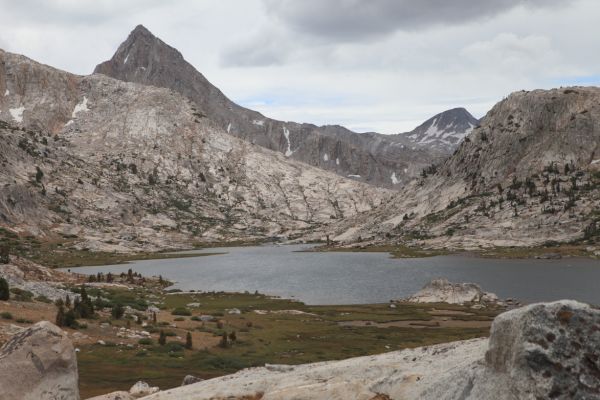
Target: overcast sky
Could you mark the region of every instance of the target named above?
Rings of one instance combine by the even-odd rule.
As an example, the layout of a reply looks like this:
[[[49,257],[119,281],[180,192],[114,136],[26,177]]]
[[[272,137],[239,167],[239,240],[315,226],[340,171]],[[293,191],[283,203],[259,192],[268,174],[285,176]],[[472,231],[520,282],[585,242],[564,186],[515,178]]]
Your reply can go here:
[[[110,58],[118,46],[137,24],[143,24],[156,35],[183,53],[184,57],[234,101],[277,119],[322,124],[341,124],[355,130],[394,133],[409,130],[440,111],[455,107],[464,107],[477,117],[482,117],[494,104],[512,91],[579,84],[600,85],[600,2],[596,0],[223,0],[0,0],[0,48],[25,55],[41,62],[78,74],[90,74],[96,64]]]

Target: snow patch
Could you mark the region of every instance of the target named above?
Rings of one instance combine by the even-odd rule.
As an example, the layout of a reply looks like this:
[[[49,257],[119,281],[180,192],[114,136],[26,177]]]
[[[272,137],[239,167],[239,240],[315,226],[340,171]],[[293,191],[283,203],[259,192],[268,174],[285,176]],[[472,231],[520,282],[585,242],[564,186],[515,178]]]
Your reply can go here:
[[[353,178],[361,178],[361,175],[350,174],[349,176],[348,174],[348,177]]]
[[[129,55],[128,53],[124,61],[124,63],[125,65],[128,61]]]
[[[336,165],[340,165],[340,161],[339,158],[336,158]]]
[[[5,97],[10,95],[10,92],[7,88],[4,94]]]
[[[598,160],[594,160],[589,164],[593,165],[598,164],[600,163],[600,159],[596,159]]]
[[[68,121],[64,126],[65,127],[67,127],[74,123],[74,122],[72,119]]]
[[[294,152],[291,150],[291,146],[290,137],[289,138],[290,133],[288,129],[284,126],[283,129],[283,133],[286,139],[287,143],[287,149],[284,154],[287,157],[291,156]]]
[[[251,122],[255,125],[260,126],[264,126],[264,122],[266,121],[262,120],[254,120]]]
[[[408,173],[408,168],[404,168],[404,170],[403,170],[405,174]]]
[[[84,96],[82,102],[76,105],[73,111],[72,116],[74,118],[76,117],[78,113],[82,112],[86,112],[90,110],[89,109],[87,105],[88,104],[88,100],[86,96]]]
[[[9,111],[12,117],[15,121],[19,123],[23,121],[23,113],[25,109],[26,108],[22,106],[18,108],[9,109]]]
[[[232,125],[230,122],[227,127],[227,133],[229,134],[231,130]]]
[[[391,180],[393,185],[395,185],[399,183],[399,180],[398,180],[395,172],[393,172],[391,176]]]
[[[327,153],[325,153],[323,157],[323,159],[325,162],[329,161],[329,157]]]

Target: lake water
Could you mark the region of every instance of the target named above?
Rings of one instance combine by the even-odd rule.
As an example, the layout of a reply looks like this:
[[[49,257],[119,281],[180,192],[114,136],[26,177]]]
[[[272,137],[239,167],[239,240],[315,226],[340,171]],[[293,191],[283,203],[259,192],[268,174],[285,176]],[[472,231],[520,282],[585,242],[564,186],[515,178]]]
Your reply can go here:
[[[484,259],[470,256],[443,256],[414,259],[393,259],[385,253],[299,252],[309,246],[293,245],[289,246],[262,246],[210,249],[197,252],[222,252],[227,254],[203,257],[140,261],[125,265],[76,268],[76,272],[86,273],[109,272],[116,273],[125,272],[130,268],[147,276],[160,275],[176,283],[174,287],[184,290],[253,292],[257,290],[262,293],[300,300],[308,304],[345,304],[380,303],[409,296],[418,290],[431,279],[443,277],[453,282],[473,282],[503,298],[512,297],[526,302],[555,300],[569,298],[600,305],[600,261],[591,259],[527,260]]]

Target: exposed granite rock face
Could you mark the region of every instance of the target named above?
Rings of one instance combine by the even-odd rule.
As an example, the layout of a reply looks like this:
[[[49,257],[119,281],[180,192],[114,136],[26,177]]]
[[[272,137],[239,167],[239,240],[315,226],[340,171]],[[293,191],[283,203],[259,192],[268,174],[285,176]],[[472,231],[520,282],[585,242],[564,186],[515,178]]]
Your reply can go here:
[[[445,279],[434,279],[428,283],[418,292],[414,295],[408,298],[406,301],[420,303],[446,303],[453,304],[476,303],[484,304],[489,303],[495,303],[499,300],[496,295],[492,293],[484,292],[479,285],[472,283],[452,283]]]
[[[8,88],[10,95],[0,99],[0,129],[0,161],[4,164],[0,174],[0,224],[36,234],[53,233],[79,239],[78,247],[93,250],[122,251],[188,247],[194,242],[268,238],[277,236],[296,237],[304,232],[322,228],[338,219],[369,210],[385,201],[393,192],[351,180],[287,158],[283,155],[232,137],[202,115],[189,100],[170,90],[120,81],[98,74],[86,77],[74,76],[37,63],[24,57],[0,51],[0,86]],[[17,121],[8,110],[24,109]]]
[[[502,314],[494,320],[486,358],[487,366],[494,372],[507,375],[513,388],[525,398],[586,399],[600,398],[600,312],[585,305],[572,301],[564,301],[548,304],[536,304]]]
[[[70,400],[79,399],[77,363],[74,349],[70,341],[63,331],[51,323],[44,321],[38,323],[23,331],[14,335],[0,350],[0,400],[7,400]]]
[[[536,246],[549,241],[564,242],[586,237],[597,242],[600,238],[598,211],[600,192],[600,88],[590,87],[569,88],[515,93],[499,103],[491,110],[451,157],[424,178],[410,183],[391,201],[371,212],[340,223],[331,236],[341,241],[352,242],[359,237],[377,242],[392,242],[421,238],[413,243],[426,246],[471,249],[492,246]]]
[[[281,153],[290,158],[346,176],[352,175],[354,179],[385,187],[399,187],[420,173],[423,168],[446,157],[462,137],[473,128],[470,124],[472,117],[466,111],[460,115],[453,111],[437,123],[438,132],[428,131],[427,140],[423,135],[428,129],[417,128],[413,133],[391,136],[373,133],[359,134],[337,125],[321,126],[279,121],[266,117],[255,111],[239,106],[230,100],[189,63],[185,61],[181,53],[166,44],[141,25],[133,30],[126,41],[122,43],[111,59],[98,65],[94,71],[122,80],[172,89],[195,102],[201,112],[229,133],[252,143]]]
[[[545,304],[536,304],[502,314],[493,323],[490,339],[478,339],[331,362],[293,366],[284,369],[252,368],[232,375],[157,393],[144,399],[151,400],[196,400],[220,398],[239,398],[255,396],[265,400],[302,399],[345,399],[370,400],[375,398],[435,400],[479,400],[596,399],[600,398],[600,370],[598,362],[600,358],[600,311],[572,300]]]

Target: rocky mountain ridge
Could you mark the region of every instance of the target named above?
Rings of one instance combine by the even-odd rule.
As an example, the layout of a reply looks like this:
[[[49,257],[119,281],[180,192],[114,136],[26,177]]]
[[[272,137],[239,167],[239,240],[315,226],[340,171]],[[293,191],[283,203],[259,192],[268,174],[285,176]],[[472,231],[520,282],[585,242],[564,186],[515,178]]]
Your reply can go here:
[[[287,158],[283,155],[246,142],[229,135],[200,113],[192,102],[170,90],[120,81],[101,75],[77,76],[42,65],[22,56],[0,51],[0,91],[7,94],[0,98],[0,136],[0,161],[3,165],[0,175],[0,222],[14,230],[42,235],[52,233],[77,238],[80,247],[95,250],[155,250],[168,247],[188,247],[194,242],[246,239],[263,239],[276,236],[295,237],[305,232],[323,227],[338,219],[373,208],[391,196],[391,192],[345,178]]]
[[[600,223],[600,164],[598,150],[600,139],[600,87],[575,87],[514,93],[496,105],[448,159],[423,171],[421,179],[410,183],[392,201],[372,212],[341,223],[335,232],[339,241],[371,240],[375,243],[406,242],[427,246],[457,248],[478,248],[482,246],[531,246],[554,242],[586,241],[592,244],[597,241]]]
[[[384,135],[373,133],[359,134],[337,125],[319,126],[279,121],[267,117],[255,111],[239,106],[230,100],[184,59],[180,52],[163,42],[142,25],[136,27],[118,49],[111,59],[98,65],[94,71],[117,79],[172,89],[193,101],[201,112],[230,134],[252,143],[281,153],[290,158],[348,177],[383,187],[398,188],[418,175],[424,167],[444,159],[471,128],[474,118],[464,110],[453,110],[438,115],[436,137],[431,137],[433,131],[421,132],[422,126],[409,134],[395,135]]]

